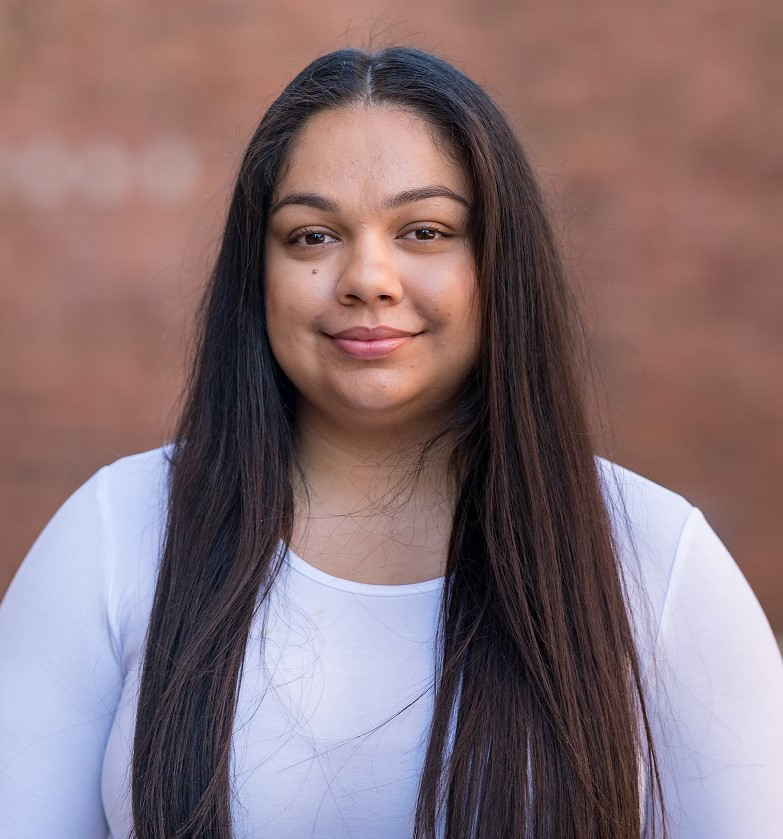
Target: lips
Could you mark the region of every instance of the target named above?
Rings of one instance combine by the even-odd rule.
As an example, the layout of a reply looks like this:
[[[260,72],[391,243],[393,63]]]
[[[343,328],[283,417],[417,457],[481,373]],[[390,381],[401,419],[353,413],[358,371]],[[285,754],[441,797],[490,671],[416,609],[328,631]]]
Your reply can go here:
[[[357,326],[330,335],[334,345],[344,353],[356,359],[367,360],[373,360],[383,358],[395,352],[411,342],[418,333],[414,333],[385,326],[371,327],[373,328]]]
[[[375,341],[385,339],[407,337],[414,335],[414,333],[385,326],[370,327],[356,326],[336,333],[332,333],[331,337],[361,341]]]

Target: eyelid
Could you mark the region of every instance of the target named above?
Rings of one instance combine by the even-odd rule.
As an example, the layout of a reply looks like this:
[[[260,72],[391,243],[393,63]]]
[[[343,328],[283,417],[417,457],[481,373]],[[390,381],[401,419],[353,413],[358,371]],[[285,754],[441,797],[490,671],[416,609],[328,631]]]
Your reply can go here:
[[[322,234],[339,242],[339,237],[333,232],[314,226],[304,226],[293,231],[286,238],[286,244],[313,249],[324,246],[332,242],[326,242],[315,245],[298,244],[296,240],[309,234],[316,233]],[[415,233],[420,230],[431,230],[438,234],[437,238],[433,239],[415,240],[423,243],[428,241],[432,242],[444,239],[453,238],[455,234],[446,230],[438,223],[420,223],[414,223],[413,226],[399,234],[397,238],[408,238],[410,233]]]
[[[339,240],[338,236],[330,231],[311,226],[305,226],[295,230],[286,237],[286,243],[292,245],[297,245],[296,240],[308,234],[315,233],[319,233],[332,238],[332,239]],[[319,245],[302,245],[302,247],[312,248],[316,248],[330,243],[326,242]]]
[[[401,238],[408,236],[408,234],[421,230],[430,230],[439,234],[438,239],[430,240],[429,241],[436,241],[441,238],[451,238],[456,234],[446,231],[441,225],[434,223],[416,223],[414,226],[400,234]],[[417,240],[420,241],[427,241],[429,240]]]

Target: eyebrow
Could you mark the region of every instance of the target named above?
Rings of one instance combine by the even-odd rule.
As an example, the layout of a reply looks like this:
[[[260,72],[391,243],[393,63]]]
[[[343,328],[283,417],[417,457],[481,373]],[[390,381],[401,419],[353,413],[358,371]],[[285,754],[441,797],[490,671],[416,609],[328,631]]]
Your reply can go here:
[[[410,203],[436,197],[445,197],[461,203],[466,207],[470,206],[467,199],[444,185],[433,185],[403,191],[387,199],[384,205],[385,209],[395,209]],[[295,192],[285,196],[273,204],[268,212],[270,217],[285,206],[290,205],[298,205],[311,207],[326,212],[337,213],[340,206],[334,201],[317,193],[301,192]]]

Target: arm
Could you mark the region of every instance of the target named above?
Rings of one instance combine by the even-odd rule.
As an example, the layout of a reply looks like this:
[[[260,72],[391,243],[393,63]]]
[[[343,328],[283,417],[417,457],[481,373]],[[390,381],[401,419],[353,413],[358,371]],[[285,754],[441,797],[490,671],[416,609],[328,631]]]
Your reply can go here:
[[[662,616],[657,648],[658,681],[654,689],[653,715],[671,839],[781,839],[783,835],[783,662],[764,612],[737,565],[696,508],[685,525],[674,562]]]
[[[3,836],[9,839],[38,839],[42,837],[105,837],[108,831],[101,801],[101,769],[106,743],[122,687],[122,673],[110,609],[112,548],[106,512],[105,473],[101,470],[82,486],[59,509],[33,545],[0,606],[0,808]]]

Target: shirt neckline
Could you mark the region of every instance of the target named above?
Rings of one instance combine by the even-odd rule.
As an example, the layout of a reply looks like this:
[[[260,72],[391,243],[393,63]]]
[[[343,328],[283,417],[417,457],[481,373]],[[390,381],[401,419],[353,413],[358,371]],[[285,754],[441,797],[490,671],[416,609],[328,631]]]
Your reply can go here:
[[[281,541],[281,547],[286,553],[286,562],[290,567],[304,576],[318,583],[338,590],[362,595],[392,597],[419,595],[439,591],[443,586],[445,578],[440,577],[416,583],[400,584],[383,584],[365,583],[334,576],[315,567],[297,555],[291,548],[285,546]]]

